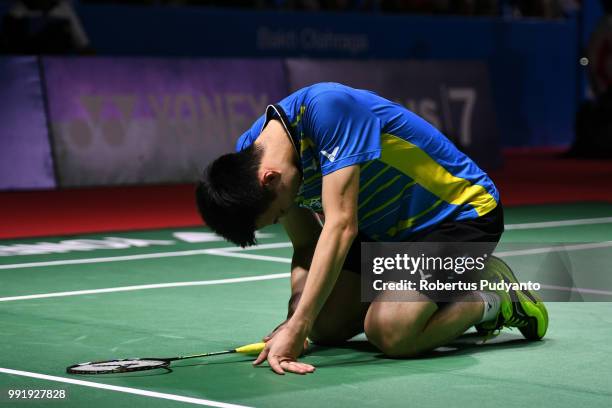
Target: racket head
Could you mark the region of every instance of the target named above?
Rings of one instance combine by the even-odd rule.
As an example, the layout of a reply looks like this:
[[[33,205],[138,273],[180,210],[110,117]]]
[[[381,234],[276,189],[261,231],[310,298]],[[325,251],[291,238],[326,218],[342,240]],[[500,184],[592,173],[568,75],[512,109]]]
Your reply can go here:
[[[84,374],[88,375],[97,374],[104,374],[121,373],[141,371],[163,368],[167,368],[171,361],[167,359],[151,358],[135,358],[131,359],[120,359],[81,363],[70,366],[66,368],[67,373],[74,374]]]

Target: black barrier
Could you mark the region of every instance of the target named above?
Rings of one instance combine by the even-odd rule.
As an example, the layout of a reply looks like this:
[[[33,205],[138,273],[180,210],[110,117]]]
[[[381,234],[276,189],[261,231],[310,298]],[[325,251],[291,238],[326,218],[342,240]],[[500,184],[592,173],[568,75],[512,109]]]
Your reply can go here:
[[[421,61],[324,61],[289,59],[287,63],[291,91],[319,82],[331,81],[340,82],[353,87],[371,90],[388,99],[393,100],[405,106],[429,122],[441,131],[481,166],[488,170],[500,167],[501,163],[500,145],[497,128],[493,101],[491,96],[488,69],[486,63],[475,61],[449,62]]]

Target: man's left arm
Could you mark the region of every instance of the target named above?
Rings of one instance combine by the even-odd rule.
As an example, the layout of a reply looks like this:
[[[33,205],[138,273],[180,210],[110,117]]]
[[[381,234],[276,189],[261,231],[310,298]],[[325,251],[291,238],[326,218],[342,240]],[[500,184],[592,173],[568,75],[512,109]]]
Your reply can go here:
[[[314,371],[314,367],[296,360],[317,316],[334,287],[349,249],[358,231],[357,214],[357,207],[359,187],[359,165],[353,165],[333,172],[323,177],[322,192],[322,199],[325,216],[325,222],[316,246],[314,255],[298,307],[281,332],[277,333],[257,359],[254,364],[262,363],[266,358],[274,371],[279,374],[283,374],[285,370],[301,374]]]
[[[293,316],[296,327],[308,334],[318,314],[332,290],[340,273],[350,247],[358,232],[357,211],[357,201],[359,189],[359,166],[355,165],[341,169],[323,177],[322,200],[325,217],[325,223],[315,249],[313,260],[300,302]]]

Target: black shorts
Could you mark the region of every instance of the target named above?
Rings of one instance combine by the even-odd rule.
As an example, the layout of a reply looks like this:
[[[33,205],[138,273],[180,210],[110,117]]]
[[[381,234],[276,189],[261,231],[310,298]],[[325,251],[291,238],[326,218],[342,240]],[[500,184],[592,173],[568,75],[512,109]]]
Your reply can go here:
[[[496,208],[483,216],[469,220],[444,222],[414,234],[406,242],[436,243],[436,255],[443,257],[456,255],[457,243],[481,243],[476,246],[481,256],[484,252],[490,257],[496,247],[504,230],[503,208],[500,202]],[[353,243],[347,255],[343,268],[356,273],[361,274],[361,242],[373,242],[366,236],[360,233]],[[445,276],[437,276],[440,280],[449,281],[456,279],[458,275],[450,273]]]

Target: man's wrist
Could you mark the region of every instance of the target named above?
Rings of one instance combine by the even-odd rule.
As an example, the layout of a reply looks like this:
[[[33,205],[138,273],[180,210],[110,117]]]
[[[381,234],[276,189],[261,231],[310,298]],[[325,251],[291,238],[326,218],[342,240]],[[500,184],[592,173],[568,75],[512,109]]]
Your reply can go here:
[[[304,337],[307,337],[312,327],[312,322],[308,319],[304,318],[297,314],[294,314],[287,322],[286,327],[292,331]]]

